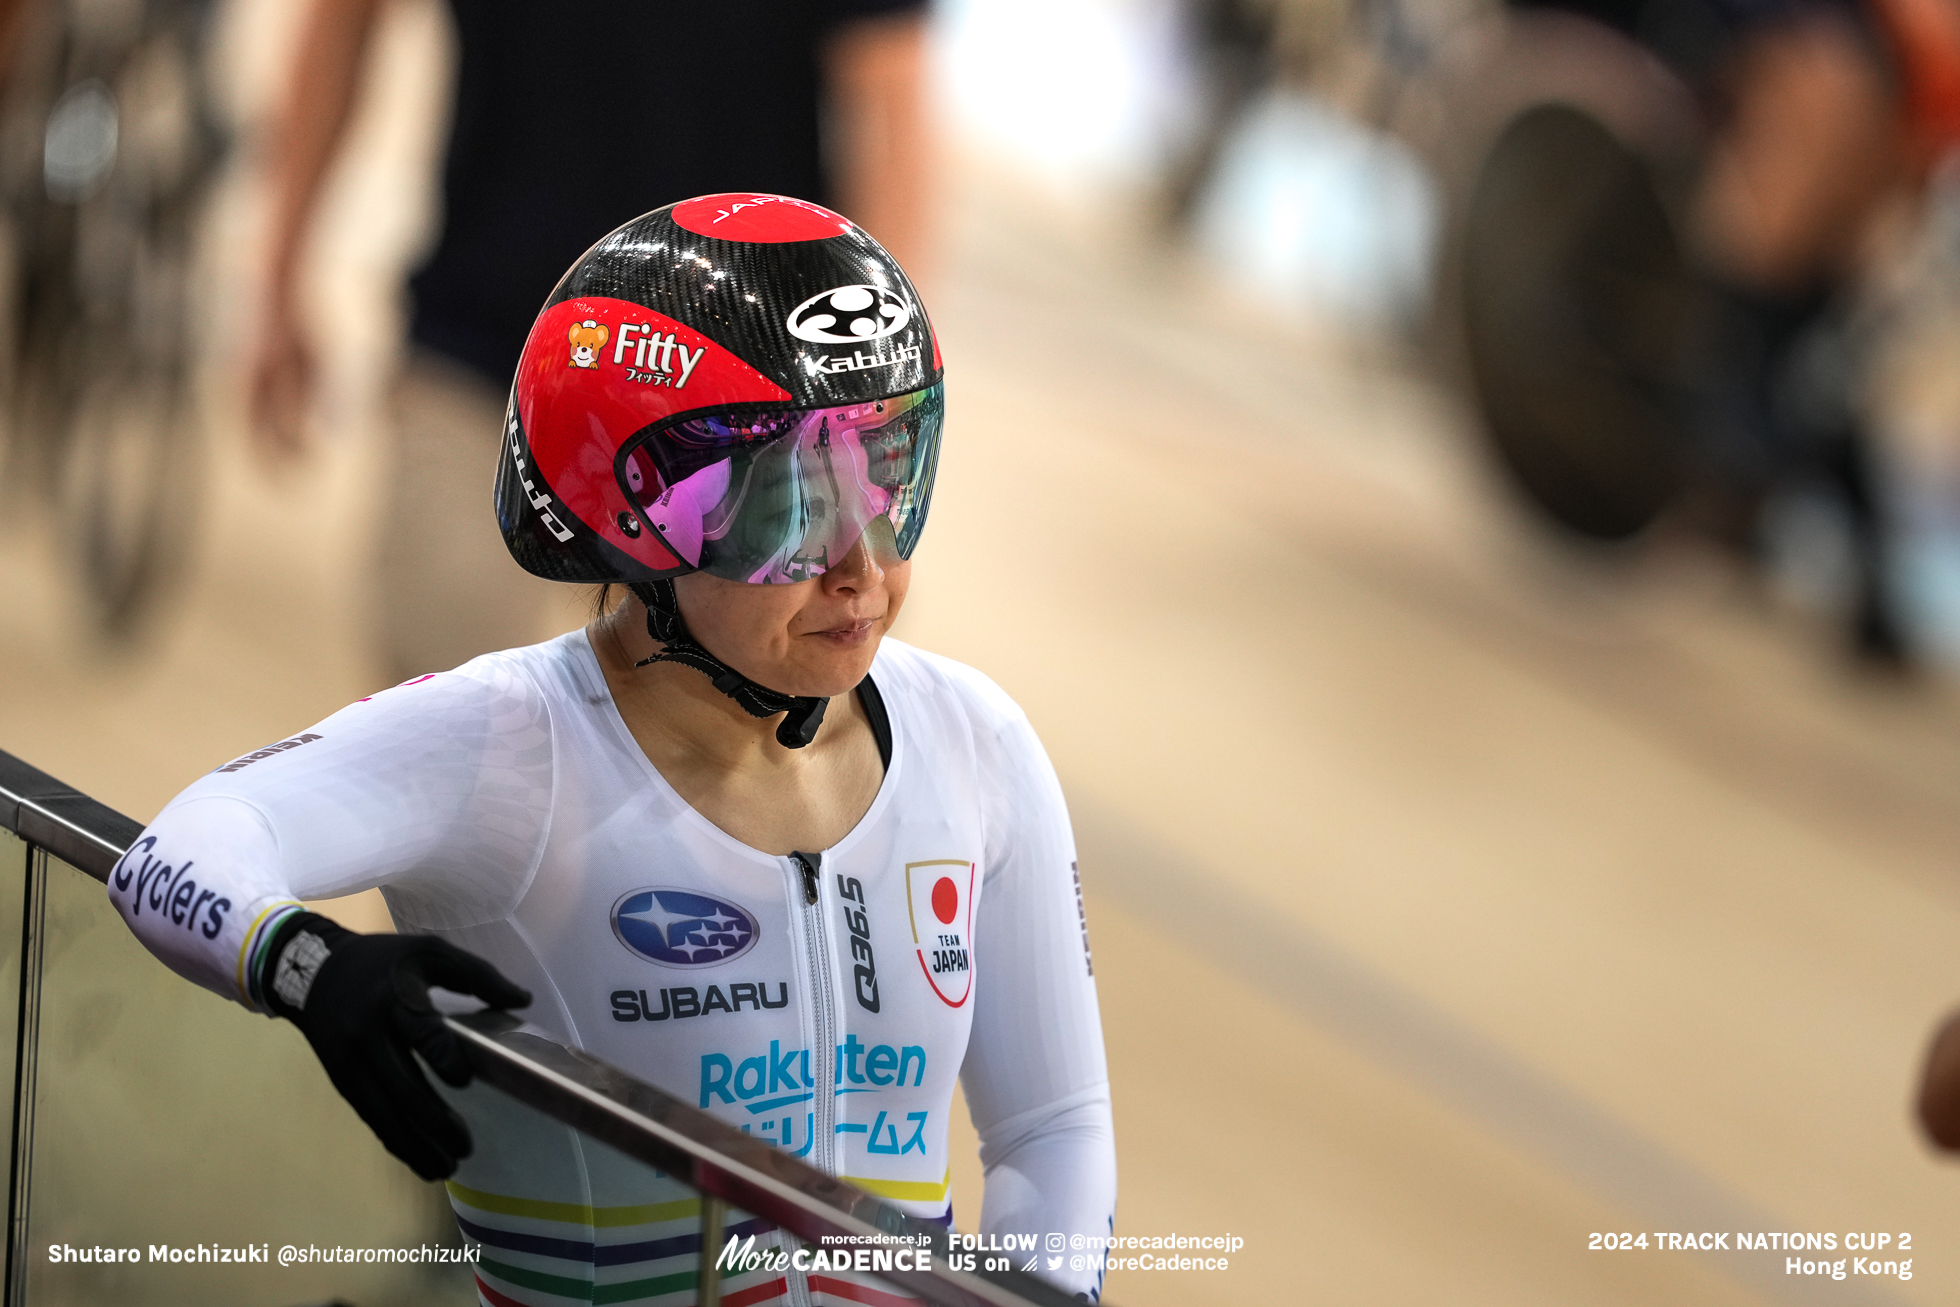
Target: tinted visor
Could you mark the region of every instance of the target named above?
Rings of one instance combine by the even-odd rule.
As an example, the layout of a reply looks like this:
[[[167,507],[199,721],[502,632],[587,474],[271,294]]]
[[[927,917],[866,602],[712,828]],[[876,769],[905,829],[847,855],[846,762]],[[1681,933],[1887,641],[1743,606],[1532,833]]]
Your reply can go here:
[[[642,525],[692,567],[751,585],[791,583],[816,578],[844,556],[878,518],[887,520],[899,558],[909,558],[925,523],[935,473],[943,414],[943,382],[902,396],[822,409],[790,409],[748,405],[721,413],[698,414],[649,428],[629,441],[616,459],[617,476]]]

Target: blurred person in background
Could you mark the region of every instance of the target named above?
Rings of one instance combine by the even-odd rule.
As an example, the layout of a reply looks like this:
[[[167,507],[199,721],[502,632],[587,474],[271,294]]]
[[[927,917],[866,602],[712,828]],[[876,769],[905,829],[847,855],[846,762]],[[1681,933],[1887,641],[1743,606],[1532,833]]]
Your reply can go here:
[[[1515,0],[1515,9],[1574,12],[1637,43],[1678,77],[1701,112],[1705,136],[1680,219],[1679,241],[1698,306],[1652,349],[1653,363],[1623,365],[1629,412],[1659,399],[1678,429],[1698,524],[1745,548],[1761,544],[1764,506],[1778,490],[1814,483],[1837,500],[1850,528],[1853,639],[1859,653],[1895,664],[1907,653],[1887,578],[1884,518],[1872,440],[1865,427],[1849,323],[1861,284],[1883,255],[1891,220],[1916,212],[1934,165],[1960,142],[1960,0]],[[1594,308],[1614,301],[1629,319],[1644,312],[1640,288],[1600,289],[1632,272],[1639,220],[1623,206],[1596,216],[1582,237],[1592,251],[1566,267],[1564,293]],[[1610,415],[1572,410],[1568,439],[1583,444]],[[1601,48],[1587,38],[1567,45],[1576,61]],[[1562,379],[1545,376],[1539,387],[1559,390]],[[1551,239],[1513,231],[1499,239]],[[1595,367],[1581,351],[1571,365]],[[1617,328],[1593,328],[1602,342]]]
[[[853,217],[916,270],[922,258],[930,176],[923,108],[924,0],[730,0],[588,6],[572,14],[508,0],[459,0],[451,6],[457,40],[456,76],[436,246],[410,280],[409,347],[390,400],[394,466],[378,544],[379,642],[390,682],[535,638],[550,591],[510,563],[483,508],[507,389],[542,294],[574,259],[625,215],[694,195],[747,189],[808,197]],[[343,138],[382,0],[312,0],[268,160],[274,193],[251,402],[257,441],[275,461],[301,454],[316,372],[298,289],[301,257],[325,176]]]
[[[1168,164],[1162,200],[1163,219],[1174,235],[1191,226],[1206,189],[1213,181],[1229,139],[1261,95],[1280,85],[1305,85],[1322,68],[1348,20],[1349,0],[1184,0],[1180,7],[1181,26],[1194,62],[1196,99],[1189,137]]]
[[[1948,1152],[1960,1151],[1960,1011],[1949,1015],[1935,1033],[1923,1066],[1918,1090],[1917,1113],[1921,1126],[1935,1145]]]

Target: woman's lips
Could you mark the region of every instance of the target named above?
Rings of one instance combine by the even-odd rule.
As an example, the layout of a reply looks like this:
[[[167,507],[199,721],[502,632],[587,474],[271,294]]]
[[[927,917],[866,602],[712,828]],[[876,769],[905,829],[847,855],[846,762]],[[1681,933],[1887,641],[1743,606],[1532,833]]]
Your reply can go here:
[[[852,646],[861,644],[869,639],[876,626],[875,620],[868,618],[862,618],[810,633],[813,635],[842,646]]]

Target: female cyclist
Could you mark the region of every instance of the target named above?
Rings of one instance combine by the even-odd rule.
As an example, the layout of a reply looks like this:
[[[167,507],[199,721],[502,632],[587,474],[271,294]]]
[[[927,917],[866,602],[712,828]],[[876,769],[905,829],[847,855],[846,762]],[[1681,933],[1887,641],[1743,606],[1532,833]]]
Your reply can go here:
[[[1113,1138],[1097,1005],[1074,875],[1072,837],[1057,780],[1023,713],[979,673],[885,637],[904,600],[933,485],[943,408],[940,354],[915,289],[876,241],[829,210],[779,196],[721,194],[658,209],[609,235],[572,266],[535,322],[512,390],[494,495],[505,542],[525,569],[560,581],[625,585],[630,596],[581,631],[411,681],[351,705],[308,731],[220,767],[174,799],[115,869],[109,894],[138,937],[175,971],[302,1029],[336,1085],[394,1153],[424,1177],[447,1177],[461,1224],[486,1247],[478,1285],[485,1302],[654,1301],[681,1289],[685,1234],[647,1199],[645,1176],[568,1134],[549,1148],[472,1150],[468,1131],[417,1070],[411,1050],[454,1085],[468,1070],[429,1004],[431,985],[520,1008],[539,1032],[602,1057],[922,1217],[948,1217],[947,1110],[960,1080],[983,1144],[983,1232],[1106,1236],[1115,1200]],[[402,934],[355,935],[299,904],[378,885]],[[848,1275],[729,1282],[749,1302],[867,1301]],[[1093,1299],[1101,1274],[1062,1267],[1049,1277]]]

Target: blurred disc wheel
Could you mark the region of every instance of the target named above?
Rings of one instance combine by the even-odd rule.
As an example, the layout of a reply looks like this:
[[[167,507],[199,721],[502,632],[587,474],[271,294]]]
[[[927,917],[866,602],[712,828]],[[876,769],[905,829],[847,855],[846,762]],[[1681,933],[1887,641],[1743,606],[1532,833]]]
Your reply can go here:
[[[1462,251],[1464,330],[1475,395],[1495,453],[1529,498],[1557,523],[1585,538],[1624,541],[1650,525],[1683,488],[1685,460],[1673,395],[1696,299],[1694,287],[1650,169],[1595,118],[1570,104],[1543,104],[1519,114],[1499,136],[1480,170],[1466,214]]]
[[[165,579],[174,575],[184,560],[185,538],[194,521],[194,489],[199,455],[195,427],[182,401],[182,377],[158,368],[127,369],[113,384],[94,384],[81,393],[71,416],[64,467],[58,469],[58,527],[79,570],[94,622],[106,635],[131,638]]]

